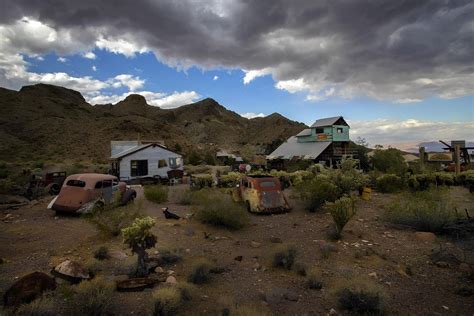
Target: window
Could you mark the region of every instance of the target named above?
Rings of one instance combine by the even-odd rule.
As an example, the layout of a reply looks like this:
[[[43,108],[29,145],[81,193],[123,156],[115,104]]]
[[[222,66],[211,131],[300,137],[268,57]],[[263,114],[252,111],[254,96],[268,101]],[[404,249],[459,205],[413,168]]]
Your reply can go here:
[[[316,128],[316,134],[320,134],[324,133],[324,129],[322,128]]]
[[[81,187],[85,187],[85,182],[80,180],[70,180],[65,184],[68,186]]]
[[[102,188],[102,181],[98,181],[95,185],[95,189],[99,189]]]
[[[131,176],[133,177],[140,176],[144,176],[148,175],[148,161],[146,160],[131,160]]]
[[[167,167],[167,163],[165,159],[160,159],[158,162],[158,168],[160,168]]]
[[[181,157],[172,157],[170,158],[169,159],[169,166],[174,169],[177,168],[179,168],[181,165],[182,163],[181,159],[182,161]]]
[[[338,134],[342,134],[343,132],[343,128],[337,128],[337,132]]]
[[[263,181],[259,183],[262,188],[275,188],[276,186],[275,182],[271,181]]]
[[[110,180],[105,180],[102,182],[102,187],[104,188],[113,186],[112,185],[112,181]]]

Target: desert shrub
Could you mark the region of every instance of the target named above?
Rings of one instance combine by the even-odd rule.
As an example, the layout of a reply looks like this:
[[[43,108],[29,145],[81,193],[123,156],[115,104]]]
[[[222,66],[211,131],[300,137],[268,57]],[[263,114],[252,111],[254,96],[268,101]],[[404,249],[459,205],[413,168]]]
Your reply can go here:
[[[396,199],[387,205],[384,215],[384,218],[388,221],[395,224],[408,226],[420,231],[424,231],[437,232],[447,225],[453,223],[456,219],[455,211],[446,189],[442,188],[432,188],[428,190],[419,192],[406,192],[402,194]]]
[[[402,153],[400,150],[393,148],[389,148],[387,149],[376,149],[371,159],[374,169],[382,172],[387,173],[395,174],[401,176],[406,172],[407,166]]]
[[[436,179],[436,184],[438,185],[442,185],[451,186],[455,184],[456,177],[455,176],[453,173],[442,172],[438,172],[434,174],[434,175]]]
[[[356,212],[355,198],[345,196],[333,202],[327,202],[325,206],[329,211],[333,219],[337,233],[340,236],[344,227]]]
[[[141,203],[139,202],[130,203],[124,206],[118,206],[117,202],[111,203],[99,208],[94,208],[90,214],[85,214],[84,217],[98,228],[98,230],[106,236],[113,237],[120,235],[122,229],[128,226],[137,218],[143,217],[143,212]]]
[[[227,309],[228,313],[227,315],[238,316],[263,316],[272,315],[272,313],[265,308],[261,306],[247,305],[241,305],[232,308],[228,310]]]
[[[17,310],[14,315],[25,316],[54,316],[60,314],[58,303],[58,301],[51,295],[46,294],[41,297],[30,302],[31,303],[21,305]]]
[[[434,174],[428,173],[424,173],[422,174],[417,174],[413,175],[408,178],[408,185],[412,190],[419,191],[427,190],[432,185],[436,184],[436,179]]]
[[[146,185],[148,186],[144,186],[144,193],[147,200],[157,203],[163,203],[167,201],[168,199],[168,191],[167,187],[160,185]]]
[[[305,208],[311,212],[315,212],[320,209],[326,201],[335,201],[338,197],[339,193],[337,187],[332,183],[324,176],[320,175],[308,181],[304,181],[297,186],[296,187],[296,191],[305,204]]]
[[[274,267],[278,267],[290,270],[294,263],[296,256],[297,252],[295,247],[290,245],[280,245],[274,250],[273,255],[273,265]]]
[[[101,277],[97,277],[89,281],[84,281],[75,286],[74,287],[74,296],[70,303],[72,308],[71,314],[78,315],[104,315],[109,313],[115,288],[114,283],[107,281]]]
[[[356,169],[357,165],[356,161],[352,159],[343,159],[338,165],[338,169],[323,169],[323,173],[328,177],[330,182],[334,184],[338,189],[339,195],[348,194],[365,186],[369,183],[369,177],[361,172],[362,171]]]
[[[214,165],[216,164],[215,157],[211,152],[206,152],[204,156],[204,161],[205,161],[207,165]]]
[[[197,211],[196,218],[203,223],[212,225],[225,227],[231,229],[240,229],[246,225],[249,219],[248,214],[243,205],[233,202],[230,195],[222,193],[216,190],[207,189],[205,190],[201,190],[193,194],[193,203]]]
[[[301,276],[306,276],[307,274],[307,268],[305,264],[297,262],[297,263],[294,264],[294,268],[296,273]]]
[[[313,268],[309,270],[306,277],[306,285],[309,289],[313,289],[318,290],[322,288],[321,275],[318,269]]]
[[[100,246],[94,253],[94,258],[96,258],[98,260],[104,260],[109,258],[109,255],[108,248],[104,246]]]
[[[152,296],[153,306],[154,308],[153,315],[160,316],[174,315],[182,304],[182,296],[179,290],[175,287],[165,287],[157,289],[153,292]]]
[[[43,169],[44,165],[44,161],[39,160],[41,161],[36,161],[31,164],[31,167],[34,169]]]
[[[234,187],[238,184],[240,180],[243,176],[244,175],[238,172],[229,172],[228,174],[222,175],[220,177],[220,186],[225,187]]]
[[[474,170],[469,170],[459,173],[459,174],[456,178],[456,182],[460,184],[465,185],[474,184]]]
[[[212,187],[213,182],[213,178],[211,174],[200,174],[192,177],[192,187],[198,189],[200,189],[208,187]]]
[[[161,248],[157,251],[159,251],[160,259],[165,265],[168,264],[172,264],[178,262],[183,258],[178,250],[179,249],[173,249]]]
[[[400,177],[393,174],[386,174],[377,178],[376,185],[376,187],[379,192],[386,193],[392,193],[400,191],[403,187],[403,181]]]
[[[201,163],[201,156],[195,151],[193,151],[188,155],[187,160],[188,158],[188,163],[192,165],[197,165]]]
[[[155,225],[155,221],[152,217],[136,218],[133,223],[128,227],[122,229],[122,234],[124,239],[124,243],[128,245],[131,249],[133,253],[137,254],[137,268],[136,275],[140,277],[146,276],[149,272],[146,266],[145,260],[148,256],[146,250],[155,246],[156,242],[156,236],[151,232],[151,228]]]
[[[210,270],[212,269],[213,265],[211,262],[205,259],[202,259],[197,261],[192,264],[190,273],[189,274],[187,279],[189,283],[199,284],[208,283],[211,279],[211,275]]]
[[[192,300],[194,296],[196,291],[196,287],[192,284],[187,282],[178,282],[175,286],[179,291],[181,295],[182,300],[185,301],[190,301]]]
[[[14,184],[15,183],[11,180],[7,178],[8,179],[0,179],[0,193],[5,194],[10,194],[11,190],[12,191]]]
[[[376,284],[363,280],[351,280],[343,282],[337,289],[335,293],[339,306],[344,310],[359,314],[370,315],[379,315],[383,314],[385,307],[385,295],[381,289]]]

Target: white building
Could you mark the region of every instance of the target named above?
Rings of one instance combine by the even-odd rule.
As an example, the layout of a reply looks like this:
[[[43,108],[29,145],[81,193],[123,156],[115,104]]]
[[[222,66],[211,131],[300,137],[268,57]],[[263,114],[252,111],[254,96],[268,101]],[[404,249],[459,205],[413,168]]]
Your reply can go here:
[[[111,152],[112,170],[120,179],[125,181],[135,179],[153,177],[168,178],[168,171],[175,170],[183,170],[183,160],[181,155],[173,152],[157,142],[148,142],[146,143],[138,141],[111,141]]]

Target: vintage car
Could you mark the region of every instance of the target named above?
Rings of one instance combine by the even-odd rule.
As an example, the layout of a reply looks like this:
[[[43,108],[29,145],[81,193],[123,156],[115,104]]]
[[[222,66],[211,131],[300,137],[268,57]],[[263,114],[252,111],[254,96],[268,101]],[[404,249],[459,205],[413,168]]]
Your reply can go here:
[[[101,205],[112,202],[118,191],[120,195],[120,204],[124,205],[133,200],[136,196],[136,191],[127,187],[124,182],[120,182],[116,176],[103,174],[85,173],[87,174],[76,174],[67,177],[59,193],[51,202],[47,207],[58,212],[83,213],[88,213],[95,205]]]
[[[279,179],[274,177],[261,175],[250,175],[242,178],[233,193],[234,200],[244,202],[249,212],[262,213],[273,213],[286,212],[292,210],[288,202],[282,191],[282,188]]]

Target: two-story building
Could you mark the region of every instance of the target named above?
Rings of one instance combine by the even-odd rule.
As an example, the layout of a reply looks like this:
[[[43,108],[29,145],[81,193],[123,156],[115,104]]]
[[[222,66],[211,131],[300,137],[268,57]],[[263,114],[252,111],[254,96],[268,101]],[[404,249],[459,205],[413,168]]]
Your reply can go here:
[[[331,166],[349,154],[349,126],[342,116],[328,118],[319,119],[309,128],[305,129],[296,135],[291,137],[274,151],[266,157],[268,166],[273,169],[284,169],[288,162],[302,160],[311,160],[315,162],[323,162]]]

